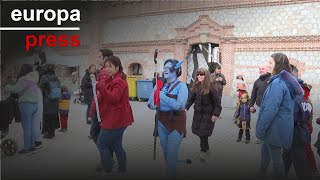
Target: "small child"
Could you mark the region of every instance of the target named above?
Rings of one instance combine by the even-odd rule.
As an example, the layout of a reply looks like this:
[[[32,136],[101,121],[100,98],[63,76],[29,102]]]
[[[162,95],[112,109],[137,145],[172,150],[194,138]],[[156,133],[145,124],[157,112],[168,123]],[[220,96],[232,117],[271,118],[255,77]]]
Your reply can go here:
[[[250,99],[248,93],[243,93],[240,98],[240,103],[236,112],[235,117],[238,127],[240,128],[239,131],[237,142],[240,142],[242,138],[244,129],[245,131],[246,139],[245,143],[248,144],[250,141],[250,123],[251,119],[250,104]]]
[[[238,75],[236,78],[236,93],[235,93],[237,100],[236,99],[236,104],[238,107],[240,103],[240,99],[242,95],[242,94],[247,93],[247,89],[246,84],[242,75]]]
[[[71,95],[68,90],[66,86],[61,86],[61,98],[59,102],[60,119],[61,129],[60,128],[59,132],[66,132],[67,130],[68,112],[69,114],[70,103]]]

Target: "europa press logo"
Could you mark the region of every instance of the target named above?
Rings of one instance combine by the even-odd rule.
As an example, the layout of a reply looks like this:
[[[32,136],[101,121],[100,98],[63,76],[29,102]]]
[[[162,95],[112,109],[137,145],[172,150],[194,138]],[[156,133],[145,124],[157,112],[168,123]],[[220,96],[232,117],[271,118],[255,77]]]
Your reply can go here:
[[[19,9],[17,8],[12,10],[10,16],[12,21],[19,23],[20,22],[39,22],[44,20],[47,22],[56,22],[56,27],[0,27],[0,30],[13,31],[79,31],[81,27],[60,27],[64,22],[69,21],[76,22],[76,21],[80,22],[81,18],[81,13],[79,9],[73,9],[69,11],[65,9],[55,9],[57,10],[49,9]],[[41,35],[27,34],[25,37],[25,48],[27,52],[32,48],[37,46],[41,47],[45,44],[50,47],[60,46],[61,47],[65,47],[69,46],[74,47],[80,46],[80,35],[74,34],[69,36],[64,34],[58,36],[54,35]]]

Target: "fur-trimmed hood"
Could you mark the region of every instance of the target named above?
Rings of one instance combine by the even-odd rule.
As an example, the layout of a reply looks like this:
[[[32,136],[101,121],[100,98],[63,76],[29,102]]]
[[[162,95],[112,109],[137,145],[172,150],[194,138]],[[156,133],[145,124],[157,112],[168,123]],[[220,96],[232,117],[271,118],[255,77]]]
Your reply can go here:
[[[31,72],[26,75],[21,77],[21,79],[26,80],[32,81],[36,83],[37,83],[39,79],[39,75],[38,72],[34,71],[32,72]]]
[[[262,82],[263,81],[270,77],[271,75],[269,72],[267,73],[262,75],[261,74],[259,78]]]
[[[285,81],[290,91],[291,97],[295,98],[295,96],[299,95],[303,95],[303,90],[297,79],[293,77],[290,73],[284,70],[282,70],[279,74],[272,76],[270,82],[277,78],[280,78]]]

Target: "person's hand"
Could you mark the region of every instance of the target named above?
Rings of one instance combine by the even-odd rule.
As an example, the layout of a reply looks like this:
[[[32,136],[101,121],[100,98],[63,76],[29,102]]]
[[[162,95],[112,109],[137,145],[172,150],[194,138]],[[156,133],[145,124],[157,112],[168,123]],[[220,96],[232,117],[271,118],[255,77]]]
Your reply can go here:
[[[217,116],[213,115],[211,118],[211,122],[214,123],[215,123],[218,118]]]
[[[96,83],[96,88],[97,90],[101,90],[105,87],[105,83],[103,81],[99,81],[101,82]],[[94,83],[93,82],[93,84],[94,84]]]
[[[256,111],[257,110],[253,107],[250,107],[250,111],[251,113],[255,113]]]

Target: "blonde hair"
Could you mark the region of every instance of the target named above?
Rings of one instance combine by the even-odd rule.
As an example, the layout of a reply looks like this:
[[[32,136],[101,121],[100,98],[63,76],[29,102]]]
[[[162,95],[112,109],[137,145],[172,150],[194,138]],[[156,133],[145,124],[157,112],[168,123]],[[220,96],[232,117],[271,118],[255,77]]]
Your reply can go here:
[[[248,93],[249,92],[245,92],[240,96],[239,100],[241,101],[242,100],[242,96],[245,95],[247,100],[247,102],[245,103],[249,104],[250,102],[250,97]]]

